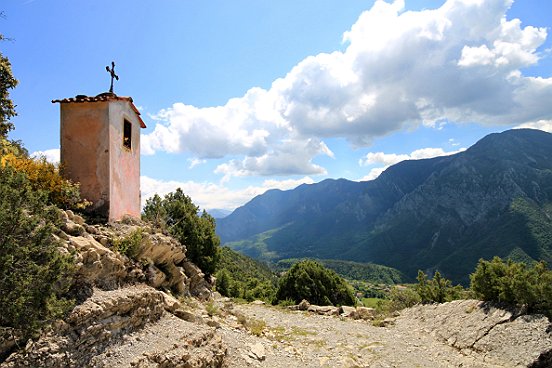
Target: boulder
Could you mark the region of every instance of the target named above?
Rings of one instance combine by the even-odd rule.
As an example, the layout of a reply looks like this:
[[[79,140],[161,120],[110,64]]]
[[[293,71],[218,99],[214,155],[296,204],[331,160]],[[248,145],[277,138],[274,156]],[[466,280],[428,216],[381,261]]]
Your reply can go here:
[[[356,309],[356,313],[359,319],[370,320],[374,319],[375,315],[375,309],[373,308],[361,307],[357,307]]]
[[[341,306],[340,308],[340,312],[341,316],[348,318],[357,319],[358,317],[358,315],[355,307],[347,306]]]
[[[339,307],[329,306],[321,306],[311,305],[308,307],[308,311],[311,312],[321,315],[339,315],[340,308]]]

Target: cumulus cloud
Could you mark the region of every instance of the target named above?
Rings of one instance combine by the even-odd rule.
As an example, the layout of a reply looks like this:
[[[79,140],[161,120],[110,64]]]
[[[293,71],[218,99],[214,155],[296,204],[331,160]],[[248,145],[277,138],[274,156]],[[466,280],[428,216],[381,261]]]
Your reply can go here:
[[[242,160],[232,160],[227,163],[221,164],[215,169],[215,173],[224,174],[225,178],[228,179],[233,176],[243,176],[258,175],[262,176],[281,175],[305,175],[327,174],[326,170],[322,167],[313,163],[312,158],[317,155],[322,154],[333,157],[333,152],[322,141],[315,139],[309,139],[305,140],[287,140],[274,147],[274,150],[258,157],[247,157]]]
[[[176,190],[177,188],[181,188],[186,194],[192,198],[195,204],[204,209],[212,209],[216,208],[232,210],[244,204],[252,198],[265,192],[270,189],[278,189],[285,190],[292,189],[302,184],[311,184],[315,181],[309,177],[305,177],[296,180],[290,179],[278,181],[279,180],[266,180],[259,186],[251,186],[237,190],[232,190],[222,185],[211,183],[202,183],[191,181],[186,182],[157,180],[146,176],[141,176],[142,205],[155,194],[162,196]]]
[[[534,122],[530,122],[522,124],[516,127],[517,129],[526,128],[536,129],[552,133],[552,120],[541,120]]]
[[[381,167],[372,168],[366,176],[360,179],[360,181],[372,180],[376,178],[390,166],[405,160],[414,160],[430,158],[455,154],[464,151],[465,147],[454,151],[445,151],[441,148],[424,148],[413,151],[411,154],[399,154],[379,152],[370,152],[358,161],[360,166],[379,165],[385,165]]]
[[[485,124],[523,124],[543,119],[552,119],[549,103],[552,99],[552,78],[523,76],[523,68],[537,64],[541,55],[539,49],[547,38],[547,29],[523,25],[519,19],[507,19],[507,12],[513,0],[448,0],[439,9],[405,12],[403,0],[388,2],[377,0],[371,9],[362,13],[356,22],[343,36],[346,50],[309,56],[300,62],[285,76],[274,81],[269,89],[252,88],[242,97],[230,99],[224,106],[200,108],[179,103],[159,112],[155,117],[159,121],[153,132],[144,137],[142,143],[143,153],[152,154],[159,150],[170,152],[188,152],[200,159],[221,158],[231,155],[240,157],[218,167],[217,172],[226,175],[269,175],[277,173],[292,173],[313,174],[326,172],[322,168],[311,163],[315,156],[328,154],[323,139],[331,137],[345,138],[355,146],[367,146],[375,138],[403,129],[409,129],[422,125],[440,128],[447,122],[477,122]],[[301,154],[299,159],[289,153],[289,142],[296,144]]]
[[[466,149],[464,148],[458,150],[446,152],[441,148],[424,148],[413,151],[411,154],[395,154],[393,153],[389,154],[382,152],[370,152],[359,160],[359,165],[364,166],[375,164],[382,164],[389,166],[405,160],[415,160],[455,154],[463,151]]]
[[[203,159],[192,158],[187,160],[189,164],[188,168],[191,169],[199,165],[206,163],[207,161],[204,159]]]
[[[60,162],[60,149],[58,148],[56,149],[52,149],[41,151],[37,151],[33,152],[30,156],[35,158],[44,157],[48,162],[56,164]]]

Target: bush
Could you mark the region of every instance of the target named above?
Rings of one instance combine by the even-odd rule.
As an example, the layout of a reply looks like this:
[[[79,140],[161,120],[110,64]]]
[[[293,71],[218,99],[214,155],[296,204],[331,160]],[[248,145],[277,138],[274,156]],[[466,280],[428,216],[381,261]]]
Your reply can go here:
[[[129,234],[123,237],[118,238],[113,240],[113,250],[125,255],[130,258],[136,258],[139,252],[143,239],[143,229],[136,229]]]
[[[188,198],[179,187],[176,191],[168,194],[162,200],[157,194],[152,198],[147,200],[144,208],[143,219],[151,222],[160,229],[168,231],[173,236],[182,244],[186,246],[186,254],[187,258],[200,267],[203,272],[207,274],[213,274],[215,270],[220,257],[220,240],[215,231],[215,219],[205,211],[200,215],[198,215],[199,207],[195,206],[189,196]]]
[[[393,287],[390,292],[389,298],[390,302],[389,309],[390,307],[390,311],[396,311],[411,307],[415,305],[421,303],[422,299],[416,291],[409,287]]]
[[[477,297],[487,301],[500,302],[515,305],[523,305],[527,307],[529,312],[541,312],[551,316],[552,314],[552,271],[549,270],[545,262],[540,262],[529,268],[526,264],[509,260],[505,263],[500,257],[496,257],[491,261],[480,260],[474,273],[470,275],[471,284],[471,288]]]
[[[28,157],[26,151],[16,142],[11,142],[3,139],[0,143],[0,166],[5,167],[7,164],[17,171],[25,174],[33,190],[38,191],[44,191],[47,196],[48,202],[64,209],[82,209],[91,203],[81,199],[80,195],[79,184],[63,178],[57,165],[47,162],[44,157],[35,159]]]
[[[72,283],[73,259],[69,254],[63,254],[58,250],[60,243],[52,236],[61,218],[57,209],[47,205],[47,194],[41,191],[35,191],[27,177],[10,166],[0,166],[0,291],[0,325],[19,329],[27,337],[47,323],[61,316],[70,309],[72,302],[63,297]]]
[[[225,269],[218,271],[215,276],[216,276],[216,291],[220,293],[221,295],[229,297],[231,296],[230,293],[231,284],[233,283],[232,277],[231,276],[226,269]]]
[[[418,282],[414,290],[419,294],[422,303],[442,303],[462,298],[462,294],[464,290],[460,285],[453,287],[450,280],[442,277],[439,271],[436,271],[432,279],[428,280],[426,274],[419,269],[417,278]]]
[[[250,301],[257,299],[263,300],[267,302],[272,302],[276,293],[277,277],[266,264],[260,262],[238,253],[227,247],[221,247],[220,258],[218,265],[218,270],[216,274],[216,288],[221,294],[229,297],[240,298]]]
[[[310,260],[304,260],[293,265],[284,275],[280,280],[276,296],[275,302],[290,299],[297,303],[304,299],[308,300],[310,303],[320,305],[355,305],[355,297],[352,288],[340,277],[335,272],[325,268],[317,262]]]

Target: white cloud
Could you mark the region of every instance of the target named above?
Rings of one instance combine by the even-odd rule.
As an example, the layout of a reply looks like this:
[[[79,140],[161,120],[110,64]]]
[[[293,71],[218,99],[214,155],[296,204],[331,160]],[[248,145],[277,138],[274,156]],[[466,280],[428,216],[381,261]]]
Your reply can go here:
[[[405,160],[415,160],[455,154],[464,151],[465,148],[449,152],[445,151],[441,148],[424,148],[413,151],[411,154],[395,154],[393,153],[389,154],[382,152],[370,152],[364,157],[359,160],[359,165],[364,166],[375,164],[383,164],[389,166]]]
[[[285,190],[292,189],[302,184],[311,184],[314,182],[312,178],[306,177],[296,180],[291,179],[279,181],[277,180],[266,180],[259,186],[251,186],[237,190],[232,190],[222,185],[211,183],[201,183],[190,181],[185,182],[157,180],[146,176],[141,176],[142,205],[144,205],[147,199],[158,193],[162,198],[166,194],[180,188],[189,196],[196,205],[203,209],[213,209],[215,208],[232,210],[244,204],[256,196],[262,194],[270,189],[278,189]]]
[[[379,165],[386,165],[382,167],[371,168],[369,174],[358,180],[361,181],[371,180],[375,179],[390,166],[405,160],[415,160],[451,155],[464,151],[465,147],[454,151],[445,151],[441,148],[423,148],[414,151],[409,154],[399,154],[379,152],[370,152],[358,161],[360,166]]]
[[[358,181],[368,181],[376,179],[382,173],[389,167],[387,166],[383,167],[372,168],[368,174],[368,175],[365,176],[359,179]]]
[[[206,163],[207,161],[204,159],[191,158],[187,160],[189,163],[189,164],[188,168],[191,169],[199,165]]]
[[[45,157],[47,161],[51,163],[58,164],[60,161],[60,149],[50,149],[48,150],[40,151],[36,151],[31,154],[30,156],[35,158],[44,157]]]
[[[346,50],[309,56],[300,62],[285,76],[274,81],[269,89],[252,88],[242,97],[230,99],[224,106],[200,108],[179,103],[159,112],[155,117],[160,120],[153,132],[143,137],[142,146],[145,155],[160,150],[171,152],[189,152],[198,159],[221,158],[229,155],[241,157],[220,166],[216,172],[226,175],[270,175],[282,173],[316,174],[325,172],[324,168],[311,164],[314,157],[325,154],[323,139],[331,137],[347,138],[355,146],[367,146],[375,138],[400,130],[422,125],[440,128],[447,122],[479,122],[485,124],[523,124],[540,119],[551,120],[552,113],[548,105],[552,99],[552,78],[525,77],[521,69],[539,63],[540,49],[547,37],[547,29],[528,26],[522,27],[520,20],[505,18],[513,0],[448,0],[440,9],[404,12],[404,0],[389,2],[377,0],[371,9],[362,13],[350,30],[343,34]],[[301,149],[297,162],[288,159],[289,146],[288,141],[302,147],[313,144],[319,148],[307,150]]]
[[[534,122],[530,122],[522,124],[516,127],[517,129],[526,128],[536,129],[552,133],[552,120],[541,120]]]
[[[299,175],[304,174],[309,175],[326,174],[326,170],[322,167],[313,163],[312,158],[317,155],[322,154],[333,158],[333,154],[323,142],[316,139],[308,139],[296,141],[291,140],[283,142],[272,151],[258,157],[247,157],[242,160],[232,160],[227,163],[221,164],[215,169],[215,173],[224,174],[225,178],[228,179],[233,176],[245,176],[258,175],[262,176],[281,175]]]

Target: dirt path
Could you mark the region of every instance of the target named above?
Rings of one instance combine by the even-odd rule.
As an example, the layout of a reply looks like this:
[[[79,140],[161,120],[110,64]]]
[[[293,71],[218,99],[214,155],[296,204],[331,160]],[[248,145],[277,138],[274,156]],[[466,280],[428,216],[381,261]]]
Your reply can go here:
[[[388,327],[376,327],[365,321],[347,320],[339,317],[321,316],[306,312],[288,311],[268,306],[250,305],[234,305],[234,313],[244,315],[247,320],[261,321],[267,324],[261,336],[255,336],[239,327],[239,322],[230,318],[225,321],[218,330],[229,349],[225,363],[227,367],[242,367],[249,366],[278,368],[291,367],[460,367],[503,367],[508,365],[496,365],[485,363],[483,355],[467,356],[448,345],[444,344],[429,334],[425,334],[399,318],[396,325]],[[251,352],[255,344],[261,344],[265,357],[257,359]]]
[[[539,357],[540,352],[552,351],[552,341],[549,321],[543,316],[522,316],[518,318],[507,311],[494,308],[486,309],[480,307],[481,302],[468,300],[431,306],[421,306],[406,310],[388,327],[375,327],[370,321],[354,320],[343,317],[318,315],[313,313],[257,304],[235,304],[226,299],[204,304],[194,302],[179,314],[164,313],[158,321],[149,323],[143,328],[126,335],[116,343],[95,354],[88,366],[97,368],[194,367],[263,367],[267,368],[312,367],[367,367],[382,368],[387,367],[422,368],[459,367],[487,368],[498,367],[526,367]],[[537,367],[549,367],[546,363]]]

